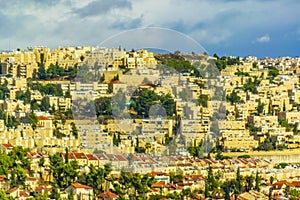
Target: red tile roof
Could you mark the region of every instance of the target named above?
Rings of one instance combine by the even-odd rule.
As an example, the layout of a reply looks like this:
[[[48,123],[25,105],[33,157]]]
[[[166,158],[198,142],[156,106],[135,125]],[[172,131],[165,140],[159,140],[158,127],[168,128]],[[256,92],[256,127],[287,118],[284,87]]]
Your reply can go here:
[[[92,187],[85,185],[84,185],[80,183],[74,183],[70,186],[74,186],[72,187],[76,188],[80,189],[78,188],[87,189],[92,189]]]
[[[119,195],[117,195],[113,193],[108,190],[96,196],[104,199],[113,199],[117,197]]]
[[[15,147],[13,145],[9,144],[0,144],[6,149],[13,149]]]
[[[300,187],[300,181],[293,181],[290,185],[294,187]]]
[[[30,195],[26,192],[23,190],[21,190],[19,194],[20,197],[29,197]]]
[[[86,154],[87,159],[90,160],[97,160],[99,159],[95,156],[97,155],[90,154]]]
[[[68,153],[68,159],[75,159],[75,157],[73,153]],[[67,154],[63,153],[61,154],[63,158],[64,159],[65,159],[65,155]]]
[[[42,191],[43,190],[52,191],[52,186],[50,185],[40,185],[34,190],[37,191]]]
[[[164,181],[160,181],[152,185],[153,188],[161,188],[166,186]]]
[[[38,120],[40,121],[45,120],[51,120],[51,119],[44,116],[38,116]]]
[[[100,160],[109,160],[109,158],[104,154],[93,154]]]
[[[84,153],[73,153],[76,159],[87,159],[87,158]]]
[[[108,156],[109,160],[114,161],[127,161],[127,159],[123,156],[119,154],[107,154],[107,158]]]
[[[19,189],[16,187],[13,188],[5,192],[8,194],[10,194],[16,191],[17,190]]]
[[[3,175],[0,175],[0,182],[4,182],[6,179],[7,178]]]
[[[160,176],[158,175],[163,176],[161,175],[165,176],[169,176],[170,175],[164,172],[151,172],[150,176],[158,176],[156,175]]]

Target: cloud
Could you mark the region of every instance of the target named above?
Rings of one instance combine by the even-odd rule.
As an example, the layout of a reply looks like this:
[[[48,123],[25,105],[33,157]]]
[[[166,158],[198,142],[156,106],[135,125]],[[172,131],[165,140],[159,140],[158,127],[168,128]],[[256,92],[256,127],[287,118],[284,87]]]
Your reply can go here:
[[[271,42],[270,41],[271,39],[269,35],[266,34],[266,35],[260,37],[256,39],[256,42],[263,43]]]
[[[111,24],[111,28],[116,29],[118,29],[122,31],[125,30],[137,28],[141,27],[142,23],[143,16],[139,16],[139,17],[131,19],[127,17],[124,19],[117,19],[116,21]]]
[[[81,8],[73,10],[75,11],[73,12],[77,14],[81,17],[85,17],[94,16],[105,14],[112,10],[113,9],[120,8],[124,9],[125,8],[131,8],[131,3],[127,0],[112,0],[114,1],[108,0],[96,0],[91,2],[85,6]]]
[[[0,1],[0,24],[0,45],[0,49],[19,48],[24,48],[28,46],[43,45],[53,48],[66,45],[97,45],[109,37],[129,29],[150,26],[174,29],[194,38],[203,46],[214,53],[215,49],[225,48],[228,56],[234,47],[238,53],[246,49],[250,53],[251,42],[255,43],[264,42],[270,46],[270,37],[264,33],[272,34],[272,42],[282,43],[282,49],[290,48],[281,38],[280,34],[292,32],[290,40],[295,40],[294,45],[299,37],[295,32],[300,25],[299,18],[300,1],[296,0],[255,0],[251,1],[237,0],[217,0],[213,1],[205,0],[201,1],[195,0],[182,1],[178,0],[107,0],[86,0],[82,1],[74,0],[29,0],[25,2],[21,0],[13,0],[9,1]],[[261,38],[256,40],[256,36],[262,36]]]

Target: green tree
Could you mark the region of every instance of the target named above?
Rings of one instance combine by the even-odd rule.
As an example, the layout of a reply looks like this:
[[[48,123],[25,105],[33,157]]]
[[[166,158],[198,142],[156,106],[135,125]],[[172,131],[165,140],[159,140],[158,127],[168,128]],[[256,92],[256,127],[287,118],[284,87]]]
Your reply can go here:
[[[95,100],[95,107],[97,116],[104,115],[112,115],[112,109],[111,98],[101,97],[103,98],[99,98]]]
[[[283,120],[279,121],[279,122],[282,127],[285,127],[287,132],[291,131],[291,128],[289,124],[288,120]]]
[[[170,182],[173,183],[177,183],[182,181],[183,180],[183,176],[180,174],[175,174],[174,172],[170,172]]]
[[[64,182],[64,163],[63,159],[60,154],[61,153],[56,153],[50,156],[50,170],[53,177],[55,183],[61,188],[64,186],[65,186],[63,180]]]
[[[21,186],[25,185],[25,180],[27,176],[24,170],[21,166],[17,165],[19,166],[17,166],[12,169],[11,176],[11,188],[14,187]]]
[[[3,200],[9,200],[9,198],[8,198],[3,190],[0,190],[0,199]]]
[[[78,173],[79,166],[77,161],[73,160],[71,162],[67,163],[64,164],[63,173],[64,182],[65,186],[67,186],[71,184],[71,183],[75,181],[78,176],[79,172]]]
[[[259,115],[263,113],[265,104],[263,103],[259,103],[257,109],[258,116]]]
[[[30,170],[30,161],[27,157],[28,150],[23,149],[21,146],[17,146],[13,148],[12,151],[9,152],[8,155],[11,159],[13,161],[12,163],[12,167],[15,167],[20,166],[24,169]]]
[[[279,70],[278,69],[274,67],[270,67],[269,69],[268,76],[272,77],[273,78],[279,75]]]
[[[8,170],[11,166],[12,168],[13,162],[13,161],[10,156],[9,156],[5,154],[0,152],[0,175],[3,175],[8,176]]]
[[[26,104],[29,104],[31,100],[31,94],[29,89],[28,88],[25,92],[19,91],[16,93],[16,99],[21,100]]]
[[[209,185],[207,181],[205,181],[204,195],[206,199],[207,198],[209,197]]]
[[[115,146],[119,146],[119,143],[115,133],[113,135],[113,145]]]
[[[229,96],[227,94],[227,100],[230,102],[232,103],[230,104],[239,103],[241,102],[241,97],[239,96],[238,95],[234,90]]]
[[[212,166],[210,164],[208,168],[208,173],[206,181],[207,182],[208,190],[209,192],[213,192],[218,186],[217,185],[217,181],[216,183],[215,177],[212,170]]]
[[[256,172],[255,181],[255,189],[256,191],[260,191],[260,183],[261,179],[258,173],[258,171]]]
[[[293,126],[293,132],[294,134],[298,134],[298,129],[299,123],[297,121]]]
[[[162,106],[163,106],[166,111],[166,114],[169,116],[173,116],[176,112],[176,104],[174,100],[171,95],[171,94],[167,93],[169,94],[159,96],[160,101]]]
[[[41,80],[45,80],[47,77],[47,73],[45,68],[44,63],[40,63],[38,69],[38,78]]]
[[[43,111],[48,111],[50,107],[50,105],[48,97],[47,98],[46,96],[42,98],[40,106],[40,110]]]
[[[74,122],[72,122],[71,125],[71,132],[73,136],[77,139],[78,139],[78,131],[76,126]]]
[[[189,188],[185,188],[187,189],[183,189],[181,192],[182,199],[185,199],[186,196],[188,200],[191,194],[191,189]]]
[[[237,193],[239,193],[239,194],[243,192],[242,189],[242,185],[241,180],[242,178],[240,174],[240,168],[238,167],[236,174],[236,181],[235,179]]]
[[[135,91],[132,96],[136,98],[133,98],[130,106],[133,110],[137,112],[137,116],[141,118],[145,118],[149,117],[149,111],[151,106],[156,104],[158,101],[158,95],[153,91],[146,89],[141,89]]]
[[[208,102],[209,98],[208,95],[201,94],[198,98],[197,100],[199,104],[200,105],[204,107],[207,107],[208,106]]]
[[[248,175],[245,177],[246,183],[246,192],[248,192],[253,189],[253,185],[254,177],[252,175]]]
[[[32,128],[35,129],[39,120],[38,119],[37,115],[33,112],[32,112],[30,113],[29,114],[28,119],[28,123],[31,124]]]
[[[224,183],[222,188],[225,194],[225,200],[230,200],[230,186],[228,182],[226,180],[225,183]]]
[[[105,165],[104,168],[96,168],[95,166],[91,165],[89,167],[89,173],[85,173],[80,176],[79,179],[82,183],[90,186],[93,187],[95,195],[100,193],[103,192],[103,184],[108,176],[112,170],[110,165]]]
[[[52,199],[60,200],[61,198],[60,197],[59,190],[57,184],[53,184],[52,187],[52,191],[50,195],[48,196]]]

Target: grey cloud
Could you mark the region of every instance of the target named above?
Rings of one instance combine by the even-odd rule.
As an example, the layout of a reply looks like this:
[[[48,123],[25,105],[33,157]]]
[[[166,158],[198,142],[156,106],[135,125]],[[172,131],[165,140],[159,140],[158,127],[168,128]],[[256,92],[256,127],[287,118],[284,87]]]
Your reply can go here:
[[[62,1],[60,0],[31,0],[32,2],[38,5],[39,5],[54,6]]]
[[[1,37],[3,38],[10,37],[13,35],[23,35],[22,31],[24,31],[28,23],[29,24],[33,21],[36,19],[32,16],[28,15],[20,15],[12,17],[2,13],[1,11],[0,14],[0,20],[1,28],[0,26]]]
[[[92,2],[91,2],[87,5],[85,7],[74,10],[74,14],[75,13],[81,17],[84,17],[95,16],[107,13],[113,9],[118,8],[125,8],[130,9],[132,5],[131,4],[128,0],[113,0],[115,1],[107,0],[96,0]]]
[[[141,27],[142,23],[143,16],[141,16],[133,19],[119,20],[118,20],[112,23],[111,28],[121,30],[125,30]]]

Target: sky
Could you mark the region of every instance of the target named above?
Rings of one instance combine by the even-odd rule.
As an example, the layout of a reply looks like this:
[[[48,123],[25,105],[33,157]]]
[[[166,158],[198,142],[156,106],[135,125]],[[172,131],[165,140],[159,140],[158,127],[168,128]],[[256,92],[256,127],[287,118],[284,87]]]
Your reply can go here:
[[[299,56],[300,52],[300,0],[294,0],[25,0],[0,0],[0,50],[6,50],[39,46],[46,46],[53,48],[64,46],[75,46],[90,45],[94,46],[107,45],[107,41],[120,41],[121,35],[127,31],[126,39],[132,43],[136,41],[153,40],[167,41],[179,50],[186,41],[176,36],[181,35],[188,38],[210,54],[242,56],[252,55],[260,57]],[[131,34],[130,30],[146,28],[155,28],[160,33],[152,37],[152,32],[146,31],[142,34]],[[190,52],[199,50],[191,47]],[[163,47],[169,48],[164,43]],[[152,43],[158,45],[157,41]]]

